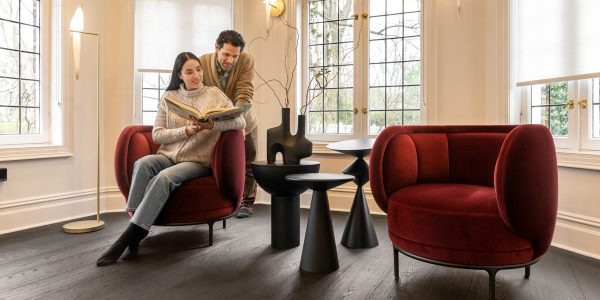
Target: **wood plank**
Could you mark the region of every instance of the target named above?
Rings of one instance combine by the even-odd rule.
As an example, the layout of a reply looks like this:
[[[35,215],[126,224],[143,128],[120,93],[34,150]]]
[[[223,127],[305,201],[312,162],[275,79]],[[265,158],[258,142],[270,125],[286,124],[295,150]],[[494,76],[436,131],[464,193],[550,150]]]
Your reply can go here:
[[[59,223],[0,236],[0,299],[138,299],[142,298],[217,299],[239,297],[248,299],[487,299],[488,276],[485,271],[454,269],[425,263],[399,254],[400,280],[394,281],[392,247],[387,234],[387,225],[385,216],[374,216],[373,220],[380,245],[371,249],[349,249],[339,244],[348,215],[334,211],[332,217],[341,269],[328,274],[314,274],[299,272],[299,266],[308,212],[301,210],[301,246],[292,249],[278,250],[270,247],[270,206],[257,205],[255,214],[247,219],[228,219],[226,230],[220,223],[215,224],[214,245],[208,248],[208,225],[173,227],[153,227],[149,236],[142,242],[138,259],[130,261],[120,261],[114,265],[100,268],[95,266],[96,259],[117,238],[129,222],[125,213],[114,213],[102,215],[107,227],[97,232],[85,234],[68,234],[63,232]],[[497,275],[496,287],[497,299],[600,299],[600,261],[553,248],[533,267],[530,279],[523,279],[524,269],[500,271]]]

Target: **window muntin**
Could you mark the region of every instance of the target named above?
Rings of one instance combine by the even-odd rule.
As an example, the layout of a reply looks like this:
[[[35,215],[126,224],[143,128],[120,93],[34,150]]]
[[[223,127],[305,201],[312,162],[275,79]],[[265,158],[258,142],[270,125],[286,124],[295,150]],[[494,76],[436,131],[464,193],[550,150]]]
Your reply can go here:
[[[591,125],[592,130],[591,137],[595,139],[600,139],[600,78],[594,78],[592,81],[592,100],[588,107],[591,111],[591,118],[592,116]]]
[[[164,94],[169,83],[171,75],[169,71],[159,72],[151,71],[149,72],[141,71],[142,81],[141,91],[142,99],[141,107],[142,115],[142,125],[154,125],[157,112],[157,109],[160,97]]]
[[[568,82],[560,82],[554,83],[531,86],[531,107],[530,105],[531,121],[532,124],[542,124],[548,127],[554,137],[565,137],[569,135],[568,128],[568,124],[569,120],[568,115],[568,101],[569,87]]]
[[[309,51],[309,80],[311,84],[308,88],[309,97],[308,130],[309,134],[351,134],[353,130],[354,85],[353,60],[354,37],[353,0],[325,1],[321,0],[309,1],[309,39],[308,43]],[[318,81],[327,82],[327,86],[321,87]],[[323,74],[325,68],[325,78],[317,74]]]
[[[387,126],[397,124],[421,124],[421,118],[421,0],[354,1],[322,1],[310,0],[308,4],[308,39],[308,76],[305,82],[310,83],[316,73],[326,68],[333,79],[322,89],[308,84],[308,99],[313,99],[308,112],[309,125],[308,132],[316,139],[337,139],[336,135],[352,135],[356,136],[375,135]],[[357,11],[348,11],[353,5]]]
[[[0,3],[0,131],[0,135],[29,135],[40,134],[41,128],[41,116],[40,81],[41,73],[40,58],[41,54],[40,17],[41,13],[39,0],[11,0]]]
[[[369,110],[368,121],[369,127],[368,134],[377,134],[386,127],[392,125],[411,125],[420,123],[420,109],[421,97],[420,93],[421,63],[421,2],[417,0],[370,1],[369,42],[369,98],[368,106]]]

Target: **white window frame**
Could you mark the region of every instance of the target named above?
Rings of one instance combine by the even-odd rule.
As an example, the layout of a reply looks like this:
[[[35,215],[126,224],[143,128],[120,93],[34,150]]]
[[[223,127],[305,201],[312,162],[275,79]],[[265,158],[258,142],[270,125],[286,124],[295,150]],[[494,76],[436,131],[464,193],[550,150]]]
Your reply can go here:
[[[363,114],[363,109],[368,108],[369,82],[368,78],[369,48],[368,20],[362,20],[362,12],[368,12],[369,1],[355,0],[354,4],[355,14],[358,14],[359,19],[355,21],[354,38],[355,43],[359,38],[359,31],[360,21],[364,22],[360,41],[361,45],[355,50],[354,65],[359,67],[354,67],[354,92],[353,96],[355,112],[353,116],[353,132],[349,134],[316,134],[307,132],[307,136],[313,141],[317,143],[317,151],[321,151],[318,144],[355,138],[375,138],[378,134],[368,134],[368,112]],[[420,18],[421,22],[421,52],[420,93],[421,97],[420,118],[422,125],[434,120],[436,116],[430,116],[430,113],[434,113],[435,100],[434,96],[435,92],[435,12],[436,3],[432,0],[421,0]],[[302,70],[308,70],[308,38],[308,34],[302,34],[302,49],[306,49],[302,56]],[[302,92],[296,104],[298,108],[302,106],[308,84],[308,71],[301,73]],[[302,32],[308,33],[308,10],[309,0],[302,0]]]
[[[70,99],[66,78],[73,73],[64,71],[72,69],[71,62],[65,58],[71,55],[71,48],[64,45],[70,45],[71,40],[68,33],[68,17],[74,12],[76,5],[73,1],[63,0],[40,0],[40,7],[41,12],[40,25],[41,29],[40,34],[41,39],[40,58],[40,134],[17,136],[0,136],[0,161],[11,161],[72,156],[72,142],[69,112],[70,108],[66,99]]]
[[[555,78],[553,81],[557,82],[569,80],[574,80],[575,84],[580,85],[572,92],[570,92],[569,99],[574,100],[574,108],[569,114],[569,120],[573,122],[571,123],[568,131],[574,133],[572,139],[567,141],[555,139],[558,166],[563,167],[577,168],[595,170],[600,170],[600,141],[596,140],[590,138],[588,128],[591,127],[590,121],[591,109],[584,110],[578,105],[580,100],[587,98],[590,104],[591,100],[590,90],[584,87],[585,84],[580,82],[589,79],[579,79],[582,78],[590,78],[589,74],[583,74],[578,78]],[[528,86],[517,86],[517,50],[515,38],[517,34],[514,17],[516,14],[516,8],[515,1],[511,0],[509,5],[510,9],[506,19],[510,25],[508,29],[509,35],[509,39],[505,46],[509,53],[509,71],[510,75],[509,104],[509,122],[515,124],[525,124],[530,123],[530,95]]]
[[[593,114],[592,116],[593,99],[593,88],[596,88],[596,93],[600,93],[600,87],[592,85],[592,78],[589,80],[585,80],[584,85],[584,88],[580,90],[582,94],[579,98],[582,100],[587,100],[587,107],[585,110],[580,104],[575,106],[582,110],[580,114],[581,122],[582,126],[581,131],[581,146],[582,150],[589,150],[591,151],[600,150],[600,138],[593,138],[592,136]],[[598,79],[593,79],[597,81],[597,85],[600,85],[600,78],[596,78]]]
[[[592,139],[590,131],[592,118],[591,117],[592,112],[590,108],[592,96],[591,83],[591,79],[583,79],[577,80],[569,81],[569,85],[568,100],[573,100],[574,106],[569,111],[568,115],[569,121],[568,128],[569,136],[565,138],[561,137],[554,137],[557,154],[558,165],[564,167],[580,168],[585,169],[600,170],[600,138]],[[517,87],[516,100],[521,102],[520,110],[521,118],[520,123],[531,123],[531,86],[524,86],[522,87]],[[583,109],[581,105],[581,100],[588,100],[588,109]]]
[[[149,125],[153,125],[155,122],[149,123],[144,123],[144,101],[143,88],[144,90],[143,81],[143,73],[163,73],[170,74],[173,70],[157,69],[138,69],[134,76],[135,81],[134,86],[134,99],[133,122],[134,124]],[[160,97],[162,97],[161,93],[158,97],[157,101],[160,101]]]

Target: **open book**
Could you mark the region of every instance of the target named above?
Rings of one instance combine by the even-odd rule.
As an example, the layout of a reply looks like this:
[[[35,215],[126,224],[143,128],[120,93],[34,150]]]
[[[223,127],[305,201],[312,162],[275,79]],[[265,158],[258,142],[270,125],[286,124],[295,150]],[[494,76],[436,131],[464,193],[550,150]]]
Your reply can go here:
[[[242,108],[234,107],[228,107],[216,108],[204,111],[201,111],[189,105],[171,97],[165,96],[165,102],[169,110],[181,117],[190,120],[196,119],[205,121],[211,119],[216,120],[234,118],[238,116],[242,112],[243,112]]]

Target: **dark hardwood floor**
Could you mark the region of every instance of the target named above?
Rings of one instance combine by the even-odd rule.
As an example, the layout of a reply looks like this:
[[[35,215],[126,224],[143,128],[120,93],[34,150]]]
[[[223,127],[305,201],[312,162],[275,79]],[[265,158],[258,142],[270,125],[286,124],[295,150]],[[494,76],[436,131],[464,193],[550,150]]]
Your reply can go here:
[[[215,243],[208,248],[208,225],[176,227],[155,227],[141,245],[139,257],[131,262],[121,260],[114,265],[100,268],[95,266],[95,260],[116,238],[127,224],[128,218],[123,212],[102,215],[106,228],[93,233],[72,235],[62,232],[60,223],[0,236],[0,299],[277,299],[487,299],[488,277],[485,271],[454,269],[428,264],[400,255],[400,281],[394,281],[393,274],[392,248],[388,237],[385,217],[373,216],[380,244],[377,248],[359,250],[347,249],[339,244],[347,217],[347,213],[332,213],[341,269],[329,274],[309,274],[298,271],[302,246],[282,251],[270,248],[270,206],[258,205],[254,216],[246,219],[229,219],[225,230],[221,228],[221,223],[215,226]],[[523,279],[524,269],[499,271],[496,281],[496,299],[600,299],[600,261],[553,248],[538,263],[532,266],[530,279]],[[301,243],[303,240],[308,211],[302,210]]]

